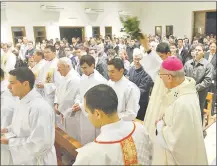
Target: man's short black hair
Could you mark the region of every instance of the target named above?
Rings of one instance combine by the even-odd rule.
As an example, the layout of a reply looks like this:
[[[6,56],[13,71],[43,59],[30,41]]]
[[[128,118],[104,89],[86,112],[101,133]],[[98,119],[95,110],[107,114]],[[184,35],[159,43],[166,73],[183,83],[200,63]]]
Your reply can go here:
[[[109,62],[108,60],[108,65],[112,65],[117,69],[119,70],[124,69],[124,64],[122,59],[118,58],[115,58],[111,59]]]
[[[84,96],[86,100],[86,106],[91,110],[89,111],[94,112],[95,109],[98,109],[102,111],[106,114],[108,115],[112,115],[112,114],[117,112],[118,103],[118,99],[117,95],[113,89],[109,86],[104,84],[100,84],[100,85],[95,86],[88,90]]]
[[[20,81],[22,84],[24,81],[28,81],[29,83],[30,89],[32,90],[34,86],[35,80],[35,76],[31,70],[27,67],[19,67],[15,69],[10,71],[9,74],[16,77],[16,80]]]
[[[162,53],[166,53],[166,55],[169,51],[170,53],[170,48],[168,43],[164,42],[162,42],[157,45],[156,52]]]
[[[3,80],[5,77],[5,75],[3,69],[1,67],[1,74],[0,72],[1,76],[0,76]]]
[[[37,55],[37,56],[41,56],[42,58],[43,59],[44,59],[44,55],[43,51],[39,50],[37,50],[33,53]]]
[[[169,38],[174,39],[176,38],[172,35],[170,35]]]
[[[80,66],[81,66],[85,63],[89,65],[87,66],[91,66],[93,63],[95,66],[95,59],[90,55],[83,55],[80,60]]]
[[[56,51],[55,47],[52,45],[48,45],[43,49],[50,49],[51,51],[51,52],[55,53]]]
[[[183,43],[183,39],[182,38],[178,38],[177,41],[181,40]]]

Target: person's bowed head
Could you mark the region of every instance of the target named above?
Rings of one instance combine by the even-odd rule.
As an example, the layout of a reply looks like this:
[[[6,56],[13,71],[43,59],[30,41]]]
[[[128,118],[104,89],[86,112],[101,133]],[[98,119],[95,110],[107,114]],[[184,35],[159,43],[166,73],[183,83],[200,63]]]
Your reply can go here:
[[[88,118],[93,125],[97,128],[100,128],[110,122],[115,122],[120,120],[118,116],[117,110],[118,104],[118,98],[114,90],[109,86],[104,84],[100,84],[100,85],[95,86],[87,91],[85,95],[84,96],[84,108],[88,115]]]

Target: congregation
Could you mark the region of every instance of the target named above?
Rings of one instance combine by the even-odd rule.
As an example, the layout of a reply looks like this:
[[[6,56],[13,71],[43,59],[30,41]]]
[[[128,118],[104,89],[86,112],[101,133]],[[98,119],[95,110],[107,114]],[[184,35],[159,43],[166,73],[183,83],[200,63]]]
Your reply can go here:
[[[172,35],[160,37],[156,35],[144,35],[143,39],[138,40],[130,37],[104,36],[87,38],[83,41],[79,38],[73,37],[70,42],[66,39],[44,40],[35,44],[26,37],[20,38],[14,47],[11,43],[1,43],[1,142],[4,165],[16,164],[33,165],[57,165],[56,151],[54,146],[55,138],[55,125],[80,142],[82,146],[78,151],[77,160],[69,164],[80,165],[187,165],[208,165],[204,139],[207,133],[203,130],[204,116],[203,110],[206,106],[206,97],[209,92],[213,93],[212,115],[216,114],[216,35],[195,36],[191,42],[186,36],[178,37]],[[135,119],[144,121],[143,125],[135,121]]]

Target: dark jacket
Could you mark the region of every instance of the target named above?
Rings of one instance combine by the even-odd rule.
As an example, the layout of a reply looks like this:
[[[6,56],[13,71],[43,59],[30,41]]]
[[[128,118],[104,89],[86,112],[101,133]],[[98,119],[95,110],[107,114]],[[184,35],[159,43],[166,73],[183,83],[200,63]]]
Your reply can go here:
[[[199,62],[199,63],[196,64],[195,60],[190,60],[187,62],[186,63],[184,67],[185,74],[186,76],[194,78],[194,79],[196,82],[196,89],[198,93],[199,97],[201,111],[202,113],[205,106],[206,97],[210,86],[211,86],[212,82],[213,67],[206,59],[202,58]]]
[[[149,99],[149,94],[150,90],[153,85],[153,82],[151,78],[145,71],[142,67],[138,69],[134,68],[136,67],[134,66],[129,69],[127,76],[129,79],[131,81],[137,85],[140,90],[141,94],[140,95],[140,100],[139,102],[140,108],[138,112],[137,118],[141,120],[144,120],[144,118],[146,111]]]
[[[73,56],[70,58],[73,68],[76,69],[77,63],[76,58],[75,60],[75,56]]]
[[[28,59],[33,56],[35,48],[34,50],[34,48],[30,50],[27,50],[25,54],[25,58]]]
[[[64,50],[60,48],[57,54],[56,53],[57,58],[61,58],[66,56]]]
[[[22,67],[28,67],[28,63],[27,62],[22,60],[18,57],[16,57],[16,61],[15,68]]]
[[[215,53],[212,58],[210,62],[213,66],[213,80],[212,84],[213,83],[210,87],[209,92],[212,92],[214,94],[213,97],[212,109],[212,113],[214,113],[214,110],[216,106],[216,96],[217,92],[216,81],[216,72],[217,72],[216,68],[217,70],[216,65],[216,59],[217,61],[216,57],[216,53]],[[208,60],[209,58],[209,54],[211,53],[205,53],[204,58]]]
[[[180,54],[179,53],[178,49],[177,52],[182,59],[183,66],[189,59],[190,61],[191,57],[190,55],[189,57],[188,50],[186,50],[183,46],[183,48]]]
[[[106,43],[104,46],[104,51],[106,54],[109,49],[113,49],[113,46],[110,44]]]
[[[212,60],[210,62],[213,66],[213,79],[215,83],[216,86],[216,74],[217,70],[216,65],[217,62],[215,61],[217,60],[216,57],[216,52],[213,56]],[[208,51],[206,54],[205,52],[204,58],[208,60],[209,58],[209,54],[210,54]]]
[[[133,54],[134,48],[136,48],[135,44],[133,47],[131,47],[128,45],[127,44],[126,50],[128,57],[129,62],[132,63],[133,61]]]
[[[109,78],[108,79],[108,74],[107,69],[108,71],[107,66],[107,62],[106,58],[102,57],[99,57],[98,61],[95,68],[96,68],[96,69],[102,76],[108,80]]]

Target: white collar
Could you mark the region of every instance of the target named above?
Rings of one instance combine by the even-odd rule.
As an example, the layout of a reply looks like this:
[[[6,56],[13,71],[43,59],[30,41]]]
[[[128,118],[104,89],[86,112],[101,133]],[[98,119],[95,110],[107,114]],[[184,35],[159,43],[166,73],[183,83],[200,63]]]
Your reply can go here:
[[[1,82],[1,92],[4,92],[6,90],[9,83],[7,79],[6,79],[2,81]]]
[[[68,58],[72,58],[73,56],[71,53],[68,57]]]
[[[70,76],[74,73],[75,74],[77,74],[73,72],[77,72],[72,68],[71,69],[64,78],[67,79],[72,77]]]
[[[45,59],[41,59],[37,64],[45,63],[47,61]]]
[[[83,75],[84,77],[89,78],[93,77],[95,74],[96,73],[98,72],[94,69],[94,72],[88,76],[84,74]]]
[[[107,132],[112,130],[115,129],[119,129],[121,124],[123,121],[121,118],[120,120],[114,123],[112,123],[105,125],[101,127],[101,133]]]
[[[125,76],[123,75],[121,79],[120,80],[115,82],[116,81],[112,81],[112,82],[117,83],[119,83],[125,80],[127,80]]]
[[[183,47],[179,49],[179,50],[183,50]]]

